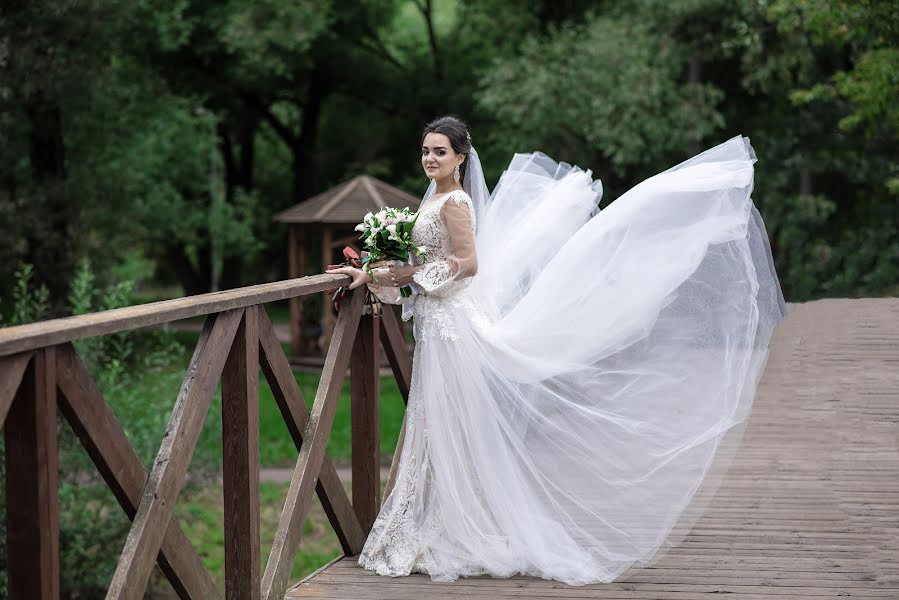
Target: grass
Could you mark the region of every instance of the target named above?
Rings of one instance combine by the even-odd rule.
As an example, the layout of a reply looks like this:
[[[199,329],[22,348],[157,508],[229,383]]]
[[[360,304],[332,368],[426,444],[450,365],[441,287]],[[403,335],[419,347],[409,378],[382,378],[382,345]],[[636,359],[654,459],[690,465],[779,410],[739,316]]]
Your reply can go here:
[[[175,506],[175,513],[209,573],[221,588],[224,584],[224,532],[223,495],[220,477],[222,457],[221,418],[221,389],[215,393],[191,463],[190,476]],[[175,332],[174,336],[184,348],[184,353],[161,365],[134,369],[126,384],[103,386],[103,393],[145,464],[149,467],[155,457],[197,337],[197,333]],[[293,466],[297,452],[268,384],[260,370],[259,389],[260,440],[260,462],[263,467]],[[300,579],[340,554],[342,549],[316,497],[305,524],[302,539],[292,570],[291,580]],[[381,378],[381,444],[383,461],[387,465],[394,450],[405,408],[395,380],[389,376]],[[289,484],[262,482],[260,486],[261,524],[261,554],[264,569]],[[349,378],[345,379],[327,446],[328,455],[338,464],[348,464],[351,454],[351,436]],[[105,486],[99,485],[96,492],[105,498],[87,511],[83,501],[74,501],[69,512],[80,515],[82,532],[92,529],[87,522],[106,514],[112,521],[101,529],[110,536],[123,536],[127,530],[127,523]],[[320,378],[320,372],[293,372],[301,393],[310,409]],[[151,598],[167,599],[176,597],[158,567],[153,575]],[[83,455],[77,471],[94,473],[94,469],[69,432],[60,442],[72,451],[69,455]],[[74,570],[86,569],[81,559],[87,552],[72,552]],[[111,563],[98,577],[105,580]],[[101,545],[118,547],[117,541]],[[101,544],[91,542],[90,551]]]
[[[224,517],[222,487],[219,483],[213,485],[191,486],[183,491],[175,510],[176,515],[187,536],[197,550],[204,566],[223,593],[224,573]],[[342,553],[339,542],[319,502],[315,500],[305,521],[301,544],[291,574],[291,581],[299,580]],[[260,551],[263,570],[268,558],[289,484],[262,483],[260,487]],[[156,588],[167,588],[168,584],[156,577],[154,583]]]
[[[120,422],[146,465],[150,464],[155,457],[190,357],[187,351],[168,366],[150,369],[135,375],[126,387],[104,389],[104,393]],[[263,467],[280,467],[292,465],[296,461],[297,452],[265,377],[259,372],[260,458]],[[392,376],[381,377],[381,444],[383,461],[388,463],[393,453],[401,425],[405,406],[395,380]],[[215,394],[195,451],[194,461],[212,469],[220,467],[222,458],[221,421],[221,393],[219,388]],[[349,380],[348,376],[344,382],[327,448],[329,456],[337,463],[349,462],[351,455],[351,434]],[[320,377],[319,372],[293,372],[304,399],[311,410]],[[177,332],[177,337],[188,349],[196,339],[196,333]]]
[[[260,455],[262,464],[266,466],[283,466],[292,464],[296,461],[297,453],[269,386],[260,381]],[[381,377],[381,440],[382,460],[388,464],[394,451],[405,407],[394,377]],[[327,447],[328,454],[336,462],[348,462],[351,455],[351,431],[349,378],[344,383]],[[318,385],[319,377],[318,373],[296,372],[294,374],[307,405],[311,406]]]
[[[59,414],[60,491],[60,554],[64,596],[73,597],[103,596],[131,524],[69,427]],[[155,459],[197,339],[197,332],[142,330],[130,335],[135,350],[122,370],[110,370],[102,357],[92,369],[94,378],[134,448],[148,470]],[[175,514],[212,577],[222,588],[224,576],[224,522],[221,477],[222,452],[221,391],[216,389],[191,461],[189,476],[175,506]],[[259,372],[260,460],[262,467],[293,466],[298,454],[263,373]],[[341,553],[340,545],[318,501],[314,500],[304,528],[302,540],[292,571],[292,579],[302,578]],[[381,445],[384,464],[392,457],[405,408],[394,378],[385,376],[381,380]],[[262,481],[260,488],[262,562],[266,562],[289,485]],[[327,447],[328,455],[338,464],[347,464],[351,455],[351,435],[349,382],[347,377],[342,390]],[[317,372],[297,372],[293,373],[305,402],[311,407],[320,378]],[[149,597],[168,600],[177,596],[156,567]],[[0,509],[5,505],[0,493]],[[0,510],[0,522],[6,517]]]

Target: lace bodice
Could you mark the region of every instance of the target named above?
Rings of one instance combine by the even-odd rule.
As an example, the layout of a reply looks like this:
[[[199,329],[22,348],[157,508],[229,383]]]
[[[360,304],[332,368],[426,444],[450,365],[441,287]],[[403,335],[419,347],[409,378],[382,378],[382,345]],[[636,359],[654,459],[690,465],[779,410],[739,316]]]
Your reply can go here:
[[[464,304],[471,309],[471,300],[465,291],[471,278],[477,271],[477,258],[475,250],[475,235],[476,226],[471,198],[463,190],[455,190],[439,197],[432,197],[423,204],[412,232],[413,242],[426,248],[426,256],[412,278],[420,291],[411,310],[403,312],[405,321],[414,314],[416,318],[415,335],[417,341],[422,342],[435,335],[444,340],[455,340],[457,337],[452,315]]]
[[[419,211],[419,215],[412,232],[413,242],[428,249],[421,268],[414,274],[413,279],[425,293],[440,296],[447,296],[464,288],[467,284],[466,279],[476,271],[476,257],[474,253],[474,232],[476,227],[472,202],[468,194],[461,190],[455,190],[437,198],[430,198]],[[445,206],[450,202],[454,206]]]

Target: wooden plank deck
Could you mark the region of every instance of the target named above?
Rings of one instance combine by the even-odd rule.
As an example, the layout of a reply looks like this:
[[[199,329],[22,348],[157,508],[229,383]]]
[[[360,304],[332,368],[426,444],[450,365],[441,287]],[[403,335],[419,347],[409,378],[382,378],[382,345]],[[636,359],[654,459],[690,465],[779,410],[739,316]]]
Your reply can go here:
[[[707,510],[680,545],[672,549],[651,567],[630,571],[619,582],[579,587],[526,577],[508,579],[470,578],[451,583],[434,583],[424,574],[398,578],[382,577],[359,568],[352,556],[338,560],[290,589],[286,598],[371,599],[429,599],[450,597],[497,598],[699,599],[727,594],[742,599],[899,598],[899,299],[821,300],[797,306],[779,327],[742,444],[726,477]]]

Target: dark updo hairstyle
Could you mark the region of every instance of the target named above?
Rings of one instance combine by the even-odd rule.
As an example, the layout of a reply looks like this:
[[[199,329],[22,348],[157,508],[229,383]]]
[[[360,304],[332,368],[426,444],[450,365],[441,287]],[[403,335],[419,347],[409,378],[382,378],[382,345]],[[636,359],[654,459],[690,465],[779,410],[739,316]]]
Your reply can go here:
[[[466,124],[462,121],[454,116],[449,115],[435,119],[426,125],[422,134],[422,144],[425,137],[430,133],[438,133],[446,135],[449,139],[454,151],[465,155],[465,159],[460,166],[460,178],[463,183],[466,171],[471,147],[471,138]]]

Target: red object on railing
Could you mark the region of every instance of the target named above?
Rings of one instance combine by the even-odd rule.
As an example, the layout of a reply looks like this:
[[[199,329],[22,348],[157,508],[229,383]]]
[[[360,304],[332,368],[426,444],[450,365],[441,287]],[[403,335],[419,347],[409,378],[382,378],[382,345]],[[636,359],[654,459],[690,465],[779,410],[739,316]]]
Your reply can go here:
[[[345,259],[344,263],[336,265],[327,265],[327,270],[344,266],[351,266],[357,268],[362,268],[360,255],[351,246],[345,246],[342,252]],[[326,293],[333,293],[332,300],[334,302],[335,310],[339,312],[341,302],[345,292],[344,287],[326,290]]]

